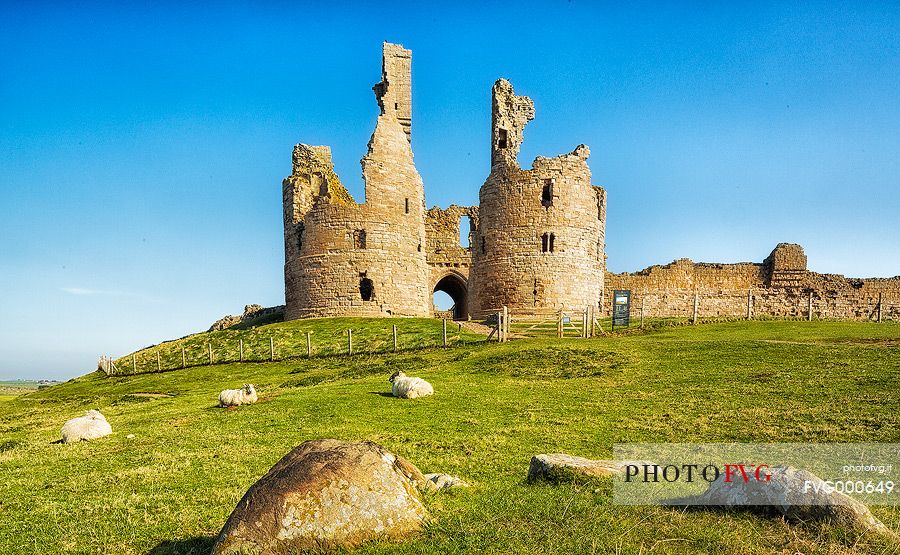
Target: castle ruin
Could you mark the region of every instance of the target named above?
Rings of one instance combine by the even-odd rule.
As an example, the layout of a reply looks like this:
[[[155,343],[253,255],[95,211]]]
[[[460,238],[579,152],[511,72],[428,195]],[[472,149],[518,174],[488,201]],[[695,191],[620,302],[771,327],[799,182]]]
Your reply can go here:
[[[900,318],[900,278],[852,279],[809,271],[802,247],[781,243],[763,263],[717,264],[695,263],[686,259],[632,273],[612,274],[605,269],[606,191],[591,184],[588,147],[580,145],[567,155],[535,158],[531,169],[520,169],[517,159],[526,124],[535,117],[532,99],[516,95],[510,82],[500,78],[492,88],[491,171],[480,190],[479,206],[425,209],[424,184],[414,164],[410,141],[412,127],[411,52],[399,45],[383,43],[382,80],[373,87],[380,113],[365,156],[361,160],[366,202],[357,204],[334,172],[329,146],[295,145],[292,172],[283,182],[286,319],[327,316],[431,316],[433,292],[444,291],[454,300],[453,318],[485,317],[504,306],[517,315],[556,310],[579,313],[587,307],[599,307],[597,315],[609,314],[613,289],[631,289],[633,304],[649,316],[691,316],[695,302],[701,316],[726,317],[776,316],[863,319]],[[460,221],[467,218],[470,224],[468,247],[460,245]]]
[[[454,318],[482,317],[504,305],[520,313],[543,308],[582,310],[587,306],[597,306],[603,293],[604,265],[605,191],[593,185],[586,161],[590,150],[582,144],[569,154],[553,158],[538,157],[530,170],[522,170],[516,162],[525,126],[534,116],[534,104],[527,96],[516,96],[509,81],[498,79],[493,88],[492,116],[491,171],[481,190],[479,207],[425,208],[424,186],[414,164],[411,146],[411,52],[398,44],[383,44],[382,81],[373,87],[381,113],[362,163],[366,202],[357,204],[335,175],[329,147],[298,144],[294,149],[292,174],[283,181],[286,319],[320,316],[431,316],[433,292],[444,291],[454,300]],[[462,247],[459,241],[460,219],[466,217],[470,220],[469,246]]]

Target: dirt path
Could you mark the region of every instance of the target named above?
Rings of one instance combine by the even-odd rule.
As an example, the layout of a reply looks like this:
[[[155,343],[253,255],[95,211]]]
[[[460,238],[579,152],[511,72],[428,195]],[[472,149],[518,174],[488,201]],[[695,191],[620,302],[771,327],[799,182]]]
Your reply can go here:
[[[470,331],[486,336],[490,334],[493,329],[492,327],[477,322],[471,321],[460,321],[459,323],[465,328]]]

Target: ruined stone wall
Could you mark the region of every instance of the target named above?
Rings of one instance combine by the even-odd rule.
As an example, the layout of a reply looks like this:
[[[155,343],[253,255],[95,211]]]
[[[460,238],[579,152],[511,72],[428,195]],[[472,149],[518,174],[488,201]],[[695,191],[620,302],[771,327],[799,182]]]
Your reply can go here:
[[[479,217],[479,207],[467,207],[452,205],[445,210],[434,206],[427,211],[425,220],[426,234],[426,256],[428,264],[431,269],[431,282],[432,288],[442,276],[449,272],[457,272],[468,281],[472,258],[472,250],[476,240]],[[460,246],[460,231],[461,223],[467,217],[471,223],[468,239],[469,247]]]
[[[365,157],[361,161],[365,186],[366,203],[356,204],[334,173],[329,147],[295,146],[292,175],[284,180],[283,191],[285,238],[285,275],[286,319],[316,316],[354,315],[430,315],[431,294],[427,284],[429,273],[425,255],[424,186],[414,164],[409,139],[411,122],[410,71],[411,53],[400,46],[384,43],[382,81],[373,88],[381,111]]]
[[[603,313],[609,315],[613,289],[632,290],[632,312],[637,316],[642,306],[646,317],[692,317],[694,296],[698,294],[698,317],[744,318],[748,316],[809,317],[811,296],[813,318],[854,319],[877,319],[880,301],[882,319],[900,319],[900,277],[887,279],[849,279],[839,275],[814,273],[807,269],[807,258],[801,246],[781,243],[763,263],[716,264],[696,263],[683,258],[663,266],[653,266],[639,272],[606,275]]]
[[[603,289],[604,269],[605,191],[591,185],[591,172],[586,162],[590,150],[582,144],[571,153],[553,158],[538,157],[530,170],[521,170],[516,159],[523,139],[523,128],[534,116],[533,103],[529,98],[515,95],[511,83],[501,79],[493,86],[492,139],[492,171],[480,191],[479,222],[474,239],[469,287],[471,293],[470,312],[475,316],[482,316],[504,305],[516,313],[561,308],[579,310],[598,303]]]

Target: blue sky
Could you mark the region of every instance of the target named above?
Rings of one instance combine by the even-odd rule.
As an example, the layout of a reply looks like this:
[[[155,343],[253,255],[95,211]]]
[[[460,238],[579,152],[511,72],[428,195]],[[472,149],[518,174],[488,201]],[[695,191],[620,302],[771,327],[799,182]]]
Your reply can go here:
[[[803,244],[812,270],[862,277],[900,275],[900,6],[896,3],[639,3],[628,5],[573,2],[460,4],[438,9],[423,3],[384,2],[333,7],[325,2],[202,4],[153,2],[120,4],[3,3],[0,16],[0,377],[69,377],[93,370],[98,354],[117,354],[199,330],[248,303],[283,303],[280,182],[289,171],[293,143],[330,144],[340,177],[359,201],[363,197],[359,163],[378,113],[371,87],[380,79],[380,42],[398,42],[413,50],[413,147],[429,205],[474,204],[489,167],[490,86],[502,76],[535,100],[536,118],[526,130],[520,163],[590,145],[593,182],[608,189],[607,253],[612,271],[631,271],[684,256],[699,261],[761,261],[781,240]]]

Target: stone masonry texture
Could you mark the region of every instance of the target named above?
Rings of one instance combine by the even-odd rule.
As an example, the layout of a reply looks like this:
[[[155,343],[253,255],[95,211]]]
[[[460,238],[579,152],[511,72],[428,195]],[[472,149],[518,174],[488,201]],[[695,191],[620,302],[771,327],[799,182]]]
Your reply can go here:
[[[880,309],[882,319],[900,319],[900,277],[860,279],[846,278],[840,275],[815,273],[807,269],[807,259],[801,245],[782,243],[761,263],[713,264],[681,259],[663,266],[652,266],[636,273],[606,274],[604,313],[609,315],[613,290],[631,290],[633,314],[643,308],[645,317],[692,317],[694,297],[698,297],[698,317],[734,317],[761,316],[809,318],[811,300],[813,318],[876,320]]]
[[[517,159],[527,123],[536,117],[532,99],[516,95],[510,82],[500,78],[492,88],[491,170],[480,190],[479,205],[425,209],[424,184],[414,164],[411,146],[412,110],[411,52],[399,45],[384,43],[381,81],[373,87],[380,112],[362,164],[366,202],[356,203],[335,173],[329,146],[295,145],[291,173],[283,182],[285,258],[285,319],[327,316],[426,316],[434,314],[432,293],[443,290],[455,300],[454,318],[485,317],[506,306],[513,315],[545,314],[549,311],[581,312],[588,307],[598,307],[597,315],[609,315],[613,289],[631,289],[634,315],[642,306],[646,317],[691,317],[696,295],[700,317],[809,317],[811,299],[814,318],[900,319],[900,279],[854,279],[808,271],[806,254],[799,245],[780,243],[763,263],[708,264],[683,259],[633,273],[607,273],[605,252],[606,190],[591,183],[588,146],[578,145],[571,153],[551,158],[536,157],[530,169],[521,169]],[[468,222],[468,245],[460,244],[460,222]]]

